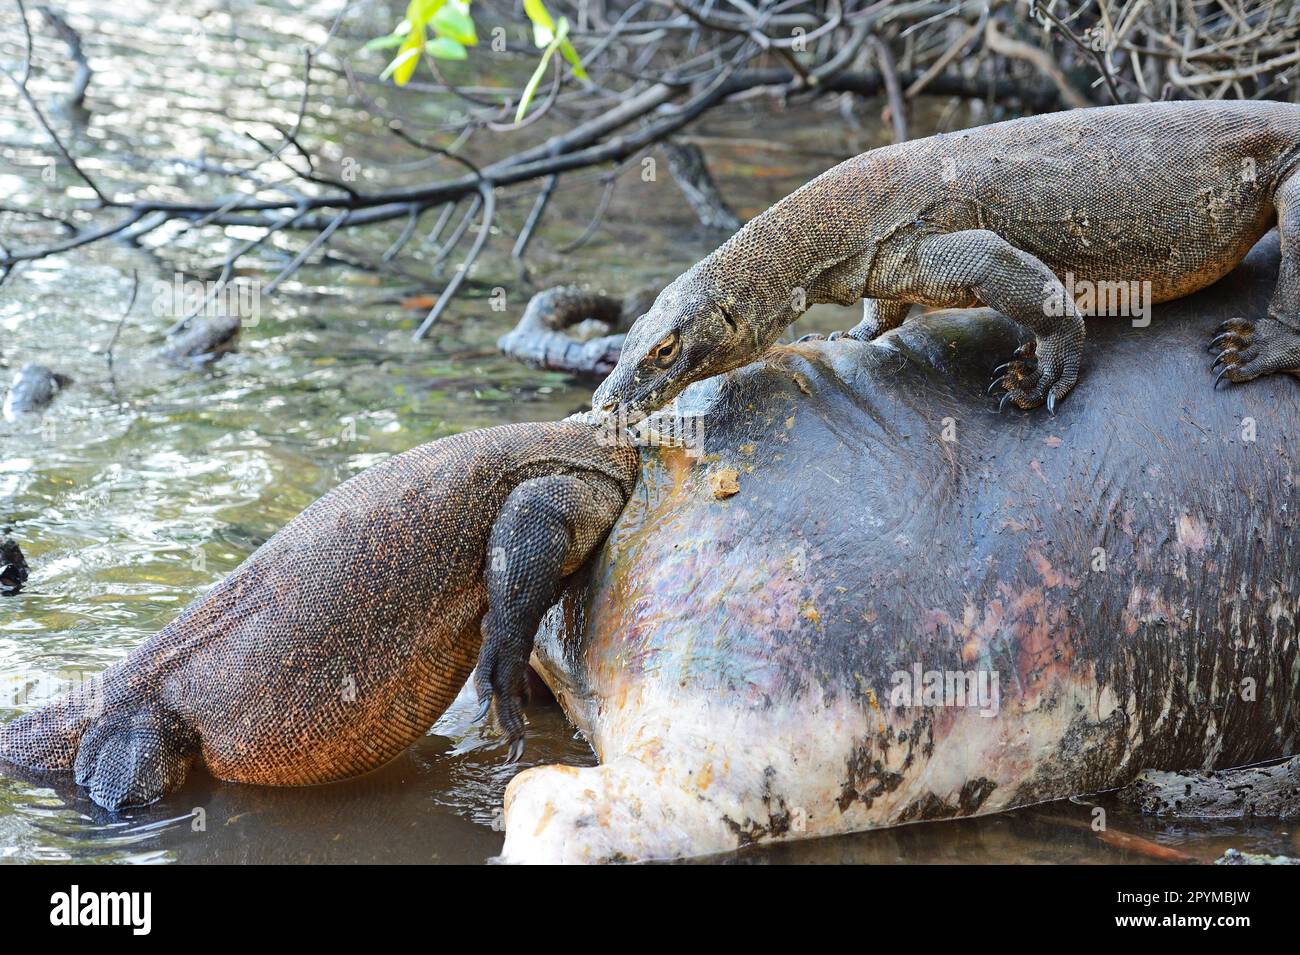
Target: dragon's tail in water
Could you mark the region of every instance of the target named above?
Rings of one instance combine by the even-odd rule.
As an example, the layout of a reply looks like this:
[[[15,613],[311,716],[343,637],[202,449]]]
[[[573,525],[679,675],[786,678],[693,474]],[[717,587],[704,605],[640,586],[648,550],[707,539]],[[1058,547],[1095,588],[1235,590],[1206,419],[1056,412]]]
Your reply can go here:
[[[77,784],[85,786],[94,802],[110,810],[150,804],[181,785],[199,745],[196,734],[177,714],[149,702],[106,703],[100,679],[84,683],[72,693],[42,709],[0,726],[0,759],[31,770],[73,771]]]

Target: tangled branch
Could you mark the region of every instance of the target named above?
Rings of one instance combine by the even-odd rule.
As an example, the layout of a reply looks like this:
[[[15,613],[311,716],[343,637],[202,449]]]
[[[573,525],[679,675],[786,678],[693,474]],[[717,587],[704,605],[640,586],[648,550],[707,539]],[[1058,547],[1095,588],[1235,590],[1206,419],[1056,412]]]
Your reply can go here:
[[[562,177],[587,169],[598,170],[604,186],[592,219],[573,248],[597,231],[620,168],[661,144],[700,217],[726,229],[736,224],[708,174],[704,159],[674,144],[671,138],[723,104],[765,98],[797,103],[838,96],[862,101],[884,96],[894,139],[909,136],[908,113],[920,97],[953,97],[999,104],[1021,111],[1178,97],[1295,97],[1291,81],[1300,66],[1300,5],[1268,0],[1193,0],[1159,4],[1141,0],[931,2],[927,0],[712,0],[703,4],[661,0],[601,4],[553,3],[571,23],[567,35],[584,67],[580,75],[553,58],[544,90],[519,123],[519,90],[512,86],[469,86],[449,81],[435,59],[427,57],[406,89],[458,105],[461,116],[434,122],[396,113],[375,98],[387,83],[362,69],[362,51],[341,52],[340,27],[354,5],[340,9],[322,42],[304,52],[295,122],[276,127],[276,142],[248,135],[257,156],[202,166],[230,184],[221,196],[123,196],[88,175],[32,94],[32,30],[23,0],[15,0],[25,37],[23,65],[1,68],[45,138],[94,196],[89,225],[45,210],[0,209],[57,222],[64,234],[25,247],[0,249],[0,280],[18,265],[114,238],[143,239],[173,221],[185,231],[252,227],[259,231],[225,255],[212,295],[232,279],[240,258],[282,234],[307,233],[309,237],[265,289],[272,292],[342,232],[378,222],[401,221],[404,225],[375,267],[389,267],[408,250],[427,213],[438,212],[425,244],[436,252],[419,266],[433,276],[456,255],[460,261],[414,334],[420,339],[435,325],[489,241],[505,196],[534,182],[542,185],[511,247],[521,273],[530,244],[543,228],[551,194]],[[442,170],[425,181],[371,188],[329,173],[307,136],[314,76],[345,78],[355,100],[380,122],[396,147],[419,155],[404,167]],[[44,16],[78,58],[82,40],[60,15]],[[510,151],[495,146],[545,126],[551,130],[539,143]],[[537,51],[508,43],[498,53],[525,66]],[[470,144],[497,159],[479,164],[466,155]],[[513,12],[479,0],[503,24]]]

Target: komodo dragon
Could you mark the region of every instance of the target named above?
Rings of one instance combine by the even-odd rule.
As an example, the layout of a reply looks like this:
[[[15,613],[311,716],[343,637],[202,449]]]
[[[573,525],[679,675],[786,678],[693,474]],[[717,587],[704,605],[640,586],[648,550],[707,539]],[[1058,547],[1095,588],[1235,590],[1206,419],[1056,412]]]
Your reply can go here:
[[[1213,283],[1234,267],[1275,221],[1282,239],[1282,268],[1268,316],[1255,322],[1232,320],[1215,340],[1224,377],[1237,382],[1300,367],[1300,105],[1279,102],[1150,102],[1029,117],[871,150],[824,173],[749,222],[724,244],[667,286],[628,333],[618,365],[596,392],[594,406],[634,421],[671,401],[687,384],[749,363],[764,353],[809,304],[866,301],[863,319],[847,336],[865,341],[901,324],[913,304],[940,307],[993,306],[1033,332],[1035,338],[994,373],[1008,400],[1022,408],[1056,405],[1077,380],[1084,335],[1083,315],[1061,281],[1149,283],[1149,305],[1183,296]]]
[[[465,683],[477,657],[476,684],[482,705],[492,701],[515,760],[524,742],[521,701],[533,634],[565,582],[607,534],[631,493],[638,465],[638,452],[592,424],[572,419],[558,423],[508,425],[448,437],[395,456],[344,483],[308,507],[214,588],[120,662],[58,702],[0,727],[0,759],[36,770],[72,770],[95,802],[111,810],[150,803],[181,785],[194,755],[219,779],[267,785],[314,784],[358,775],[389,761],[427,731]]]

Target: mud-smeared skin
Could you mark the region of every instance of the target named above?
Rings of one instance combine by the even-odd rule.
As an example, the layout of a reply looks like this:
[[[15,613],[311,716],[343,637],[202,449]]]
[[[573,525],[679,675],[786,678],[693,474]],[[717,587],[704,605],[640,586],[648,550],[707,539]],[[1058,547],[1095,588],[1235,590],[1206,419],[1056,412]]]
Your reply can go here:
[[[49,707],[0,727],[0,758],[33,769],[72,770],[97,804],[113,809],[152,802],[180,785],[194,755],[219,779],[271,785],[302,785],[346,778],[383,765],[427,731],[467,679],[479,654],[480,688],[496,694],[497,715],[514,745],[522,741],[522,677],[538,621],[557,596],[563,581],[602,539],[631,491],[637,459],[635,450],[601,444],[602,433],[587,423],[507,425],[450,437],[396,456],[337,487],[304,511],[199,601],[95,681]]]
[[[1077,282],[1150,281],[1153,301],[1163,302],[1203,288],[1231,270],[1275,220],[1282,226],[1284,265],[1269,312],[1224,340],[1227,379],[1239,381],[1300,366],[1300,175],[1300,106],[1285,103],[1208,101],[1118,106],[1041,115],[875,149],[834,167],[752,220],[720,248],[674,281],[629,332],[618,367],[596,393],[595,407],[617,406],[631,418],[662,406],[689,383],[747,364],[768,348],[808,305],[831,302],[849,306],[866,297],[864,319],[847,337],[866,341],[902,323],[911,304],[944,307],[991,306],[1035,333],[1035,346],[1016,356],[998,380],[1022,409],[1058,401],[1073,387],[1079,371],[1085,325],[1059,279],[1071,274]],[[1055,315],[1044,304],[1058,297],[1067,305]]]
[[[1213,392],[1198,343],[1225,317],[1263,315],[1276,280],[1276,241],[1270,238],[1233,277],[1198,296],[1156,309],[1150,329],[1105,322],[1090,339],[1086,357],[1094,370],[1052,420],[998,416],[983,398],[988,361],[1018,345],[1019,328],[993,313],[925,315],[872,342],[820,342],[773,349],[764,362],[701,385],[682,397],[682,410],[703,409],[704,459],[671,450],[643,451],[641,483],[600,554],[539,635],[535,657],[557,696],[591,739],[603,765],[591,768],[542,767],[520,774],[507,792],[505,858],[516,860],[646,859],[729,851],[748,844],[982,813],[1126,784],[1145,769],[1212,769],[1289,756],[1300,750],[1300,515],[1296,515],[1300,389],[1279,378],[1253,388]],[[1000,677],[997,715],[982,717],[979,707],[894,705],[894,674],[920,664],[924,671],[994,671]],[[738,471],[739,493],[715,500],[707,476],[721,467]]]

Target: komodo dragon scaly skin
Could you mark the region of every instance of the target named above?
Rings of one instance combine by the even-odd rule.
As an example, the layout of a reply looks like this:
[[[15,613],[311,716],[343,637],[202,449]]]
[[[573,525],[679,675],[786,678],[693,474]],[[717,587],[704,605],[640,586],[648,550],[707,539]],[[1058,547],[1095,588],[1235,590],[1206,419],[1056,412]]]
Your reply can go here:
[[[689,383],[742,366],[759,357],[808,306],[825,302],[849,305],[865,298],[864,319],[847,335],[865,341],[901,324],[911,305],[997,308],[1033,332],[1036,338],[994,375],[1018,407],[1054,406],[1077,380],[1084,333],[1083,317],[1060,280],[1068,275],[1076,282],[1150,282],[1150,303],[1174,299],[1209,285],[1230,271],[1275,221],[1280,226],[1283,265],[1268,317],[1255,323],[1235,322],[1216,341],[1226,377],[1235,383],[1300,366],[1300,106],[1285,103],[1204,101],[1115,106],[1035,116],[875,149],[832,168],[752,220],[717,250],[672,282],[630,330],[615,370],[596,392],[594,406],[635,420],[671,401]]]
[[[181,785],[196,754],[217,779],[268,785],[305,785],[341,779],[378,768],[426,732],[469,678],[477,653],[480,700],[490,693],[514,758],[523,746],[522,693],[536,626],[570,576],[609,532],[634,485],[639,456],[587,422],[572,420],[558,423],[508,425],[449,437],[395,456],[337,487],[303,511],[212,590],[102,676],[47,707],[0,727],[0,759],[39,770],[72,770],[95,802],[111,810],[150,803]]]

